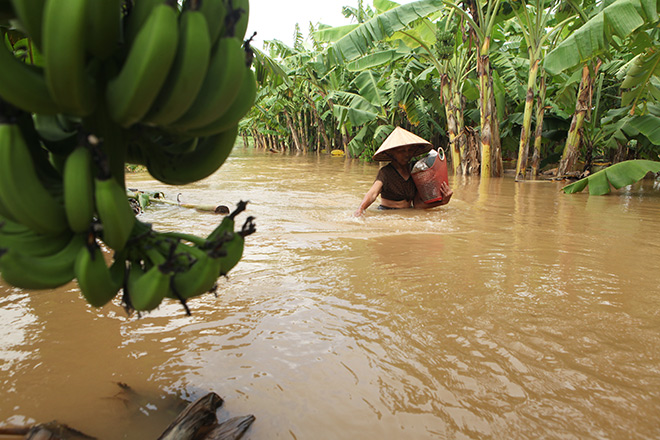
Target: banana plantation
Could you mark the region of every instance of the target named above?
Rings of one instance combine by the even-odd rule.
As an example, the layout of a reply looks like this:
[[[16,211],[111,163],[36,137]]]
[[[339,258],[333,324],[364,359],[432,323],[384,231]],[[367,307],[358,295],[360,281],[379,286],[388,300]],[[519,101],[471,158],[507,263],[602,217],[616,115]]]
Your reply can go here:
[[[312,152],[342,150],[349,157],[367,160],[396,126],[402,126],[445,149],[455,175],[501,176],[505,169],[515,169],[516,180],[535,179],[542,173],[556,177],[580,175],[596,167],[634,159],[657,160],[660,150],[660,62],[659,20],[660,0],[528,0],[459,1],[423,0],[401,5],[389,0],[373,0],[373,6],[359,0],[356,7],[343,7],[346,26],[329,27],[309,25],[307,39],[296,25],[293,48],[277,40],[266,41],[263,51],[255,49],[255,66],[260,88],[255,105],[241,124],[241,134],[258,148]]]

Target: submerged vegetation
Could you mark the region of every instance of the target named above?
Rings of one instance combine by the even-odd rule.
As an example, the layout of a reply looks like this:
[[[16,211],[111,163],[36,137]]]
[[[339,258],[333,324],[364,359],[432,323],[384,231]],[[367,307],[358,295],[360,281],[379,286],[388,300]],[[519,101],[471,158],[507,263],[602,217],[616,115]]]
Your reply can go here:
[[[446,150],[454,174],[502,175],[504,167],[515,168],[517,180],[535,178],[542,172],[557,177],[581,175],[595,167],[633,159],[657,160],[660,149],[660,58],[659,0],[559,1],[474,0],[460,1],[423,0],[401,5],[388,0],[374,0],[372,7],[359,0],[356,6],[342,8],[348,24],[335,28],[309,23],[309,36],[305,39],[297,25],[292,48],[277,40],[266,41],[263,52],[255,49],[255,66],[260,88],[255,106],[241,124],[241,133],[258,147],[277,150],[320,151],[342,150],[350,157],[370,160],[372,153],[396,126],[403,126]]]

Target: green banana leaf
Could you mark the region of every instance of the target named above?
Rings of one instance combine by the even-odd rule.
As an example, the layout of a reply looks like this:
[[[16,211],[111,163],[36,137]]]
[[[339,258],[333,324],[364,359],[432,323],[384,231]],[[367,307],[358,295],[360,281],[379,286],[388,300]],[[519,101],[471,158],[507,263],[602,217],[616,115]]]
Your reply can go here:
[[[339,63],[350,61],[367,54],[370,48],[377,42],[392,36],[396,32],[407,28],[411,23],[441,10],[445,3],[441,0],[420,0],[396,7],[374,17],[368,21],[357,26],[346,33],[333,44],[328,47],[328,56],[332,62]],[[314,36],[319,41],[331,42],[339,36],[331,29],[326,29],[315,32]]]
[[[589,195],[604,195],[610,193],[610,186],[619,189],[625,186],[630,185],[640,180],[645,177],[647,173],[652,172],[656,173],[660,172],[660,162],[645,160],[630,160],[615,164],[607,168],[597,172],[583,179],[577,181],[562,188],[565,194],[571,194],[580,192],[589,186]]]
[[[258,49],[253,47],[250,47],[254,55],[254,60],[253,64],[257,75],[257,80],[261,83],[265,82],[265,78],[270,77],[274,78],[275,85],[279,85],[283,83],[287,86],[290,87],[292,83],[288,75],[277,61]]]
[[[382,108],[385,104],[387,99],[385,91],[382,88],[379,83],[380,79],[372,70],[365,70],[360,73],[353,81],[358,90],[360,96],[361,96],[375,106]]]
[[[647,137],[649,141],[655,145],[660,145],[660,117],[652,115],[644,115],[642,116],[636,117],[630,120],[629,124],[634,128]]]
[[[361,154],[365,147],[365,137],[369,129],[369,126],[363,126],[360,130],[348,144],[348,150],[352,157],[357,157]]]
[[[361,95],[353,93],[337,91],[333,91],[331,95],[332,100],[338,100],[333,106],[333,111],[335,116],[338,120],[340,126],[347,120],[354,126],[361,126],[379,118],[379,108],[371,103]]]
[[[386,50],[364,56],[349,63],[346,66],[348,70],[358,72],[391,63],[406,56],[410,53],[410,49],[404,52],[399,49],[393,50]]]
[[[655,45],[648,48],[645,53],[641,54],[635,58],[621,85],[623,90],[622,97],[622,106],[626,106],[635,103],[647,93],[657,93],[658,86],[654,84],[660,76],[660,51],[658,46]]]
[[[609,47],[609,42],[613,36],[625,38],[644,25],[656,23],[658,19],[658,13],[657,0],[616,0],[593,17],[563,41],[548,54],[544,61],[544,66],[547,72],[554,75],[590,60],[606,51]]]

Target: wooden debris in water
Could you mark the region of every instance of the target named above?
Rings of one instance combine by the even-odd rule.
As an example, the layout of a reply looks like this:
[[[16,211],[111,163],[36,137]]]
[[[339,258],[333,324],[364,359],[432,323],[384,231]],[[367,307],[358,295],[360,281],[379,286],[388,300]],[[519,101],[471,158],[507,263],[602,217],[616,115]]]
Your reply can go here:
[[[223,403],[223,399],[212,391],[186,406],[160,436],[157,440],[240,440],[256,419],[253,415],[232,418],[219,423],[215,412]],[[30,427],[0,427],[0,436],[12,436],[21,437],[27,440],[96,440],[96,438],[85,434],[56,421]],[[125,386],[130,392],[130,387]]]
[[[188,405],[170,425],[158,439],[159,440],[239,440],[255,420],[255,416],[235,417],[219,424],[216,415],[216,410],[223,404],[223,400],[216,394],[211,392]]]

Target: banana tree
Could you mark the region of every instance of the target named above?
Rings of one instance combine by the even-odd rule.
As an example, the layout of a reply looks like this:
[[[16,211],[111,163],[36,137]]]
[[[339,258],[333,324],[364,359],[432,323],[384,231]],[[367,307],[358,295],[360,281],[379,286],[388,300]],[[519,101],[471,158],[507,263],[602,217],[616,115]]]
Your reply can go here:
[[[531,164],[531,177],[535,178],[538,176],[540,164],[541,151],[543,123],[545,111],[546,82],[544,73],[542,71],[539,83],[539,88],[536,101],[536,126],[534,136],[534,146]]]
[[[479,102],[481,129],[481,176],[500,176],[503,170],[499,132],[499,124],[494,96],[489,54],[491,45],[492,33],[498,18],[498,12],[501,2],[500,0],[493,0],[485,2],[481,0],[470,0],[465,3],[470,13],[451,1],[444,1],[447,5],[453,8],[463,16],[469,24],[477,46],[477,73],[480,97]]]
[[[537,101],[537,121],[542,120],[543,99],[539,99],[543,90],[545,94],[545,82],[538,86],[538,92],[536,101],[534,91],[537,87],[537,77],[540,67],[542,52],[546,42],[553,34],[557,33],[570,18],[554,26],[548,30],[550,21],[554,16],[553,11],[557,5],[557,1],[549,2],[542,0],[535,0],[533,5],[526,5],[514,13],[526,43],[529,59],[529,70],[523,117],[515,175],[515,180],[524,180],[527,168],[530,132],[534,102]],[[539,149],[540,145],[535,142],[533,176],[537,173],[540,154]],[[536,138],[540,142],[538,134]],[[540,129],[541,125],[536,125]]]
[[[470,71],[470,66],[473,59],[466,46],[461,44],[456,49],[446,64],[446,72],[441,75],[442,94],[446,109],[447,124],[449,141],[449,147],[452,157],[452,166],[455,175],[462,174],[468,174],[467,161],[466,163],[467,151],[467,142],[464,130],[463,86]]]
[[[579,156],[580,134],[584,120],[591,106],[592,87],[595,73],[600,65],[600,60],[611,55],[612,47],[617,47],[621,42],[630,41],[630,36],[657,25],[659,17],[657,0],[616,0],[598,9],[583,25],[570,35],[548,54],[545,61],[545,68],[549,73],[554,74],[582,65],[582,83],[578,95],[575,112],[567,138],[560,164],[557,171],[558,177],[574,170]]]
[[[403,5],[384,0],[374,0],[377,14],[362,23],[336,28],[323,29],[315,33],[315,39],[328,43],[325,51],[319,56],[324,63],[336,66],[346,66],[349,70],[358,71],[380,67],[392,73],[391,66],[398,61],[407,64],[408,57],[414,55],[410,48],[392,43],[392,41],[406,38],[413,42],[435,37],[429,25],[422,32],[422,36],[412,33],[404,34],[400,32],[409,28],[412,24],[441,10],[443,5],[442,0],[423,0]],[[352,112],[354,116],[365,111],[370,112],[355,96],[352,102],[358,112]],[[347,122],[349,113],[345,107],[339,113]],[[376,130],[359,131],[361,137],[376,133]],[[392,107],[385,119],[392,121],[395,114]],[[411,101],[398,101],[403,107]],[[343,96],[340,92],[333,96]],[[357,143],[353,142],[352,151]],[[408,107],[411,109],[419,107]]]

